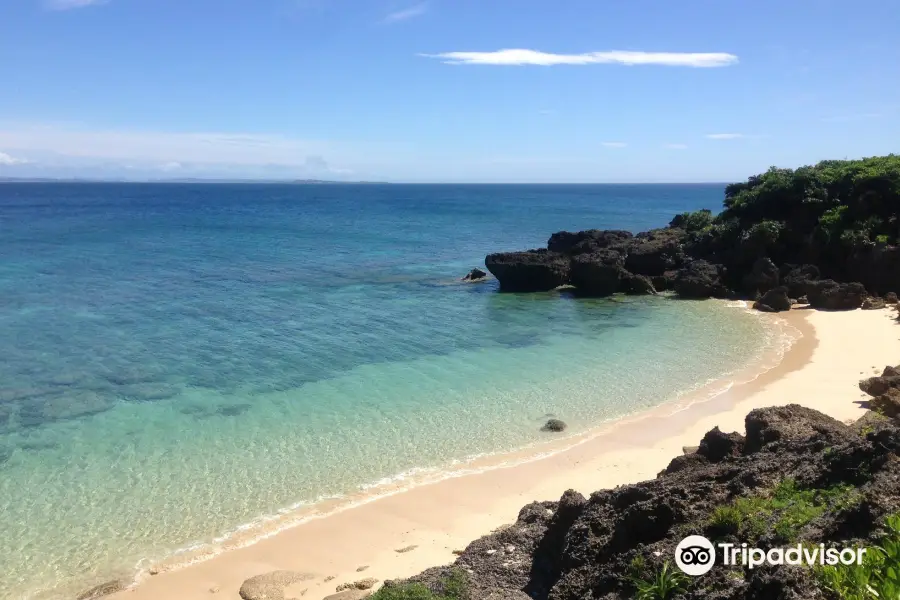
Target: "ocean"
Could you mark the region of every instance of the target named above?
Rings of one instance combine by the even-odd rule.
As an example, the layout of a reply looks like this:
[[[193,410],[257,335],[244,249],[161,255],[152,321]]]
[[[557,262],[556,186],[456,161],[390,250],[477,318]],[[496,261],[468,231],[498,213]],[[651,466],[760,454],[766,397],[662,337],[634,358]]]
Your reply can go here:
[[[656,406],[746,364],[772,343],[772,333],[757,316],[728,303],[680,301],[666,296],[578,299],[559,292],[525,295],[497,293],[496,282],[469,284],[458,280],[490,252],[543,246],[553,231],[604,227],[637,231],[666,225],[676,212],[721,207],[724,185],[359,185],[0,183],[0,578],[1,597],[59,599],[115,577],[128,577],[181,549],[219,545],[237,530],[245,536],[268,517],[288,514],[327,498],[366,493],[419,472],[439,475],[472,459],[532,446],[548,439],[539,429],[551,414],[570,424],[566,435],[582,433],[612,419]]]

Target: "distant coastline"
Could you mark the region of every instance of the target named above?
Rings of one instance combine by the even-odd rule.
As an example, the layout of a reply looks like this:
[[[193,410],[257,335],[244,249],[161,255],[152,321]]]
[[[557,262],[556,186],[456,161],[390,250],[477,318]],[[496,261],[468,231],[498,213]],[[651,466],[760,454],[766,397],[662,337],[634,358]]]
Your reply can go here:
[[[150,179],[137,180],[123,179],[61,178],[0,177],[0,183],[127,183],[131,184],[150,183],[185,184],[272,184],[295,185],[343,185],[347,184],[360,185],[387,185],[391,182],[375,181],[346,181],[307,179],[294,180],[286,179],[218,179],[212,178]]]

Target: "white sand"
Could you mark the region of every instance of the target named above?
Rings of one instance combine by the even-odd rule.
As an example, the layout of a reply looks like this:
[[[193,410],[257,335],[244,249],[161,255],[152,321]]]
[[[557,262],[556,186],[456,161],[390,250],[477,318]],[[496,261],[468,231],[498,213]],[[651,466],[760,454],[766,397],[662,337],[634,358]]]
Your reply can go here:
[[[150,600],[239,599],[238,591],[244,579],[273,570],[286,569],[315,574],[315,579],[289,587],[285,597],[317,600],[335,592],[337,584],[367,577],[383,580],[413,575],[429,567],[452,562],[452,551],[504,524],[512,522],[522,506],[534,500],[556,500],[569,487],[584,493],[655,477],[684,447],[697,445],[705,432],[717,425],[724,431],[743,431],[744,416],[754,408],[795,403],[814,408],[845,422],[862,416],[864,395],[858,388],[859,379],[879,374],[886,364],[900,364],[900,324],[893,323],[894,310],[830,313],[796,310],[786,319],[804,334],[778,365],[751,382],[739,385],[712,400],[692,406],[674,415],[660,408],[638,419],[615,425],[586,442],[543,459],[425,485],[299,525],[250,546],[220,554],[204,562],[146,577],[137,587],[110,597],[115,599]],[[413,545],[418,547],[402,554],[395,551]]]

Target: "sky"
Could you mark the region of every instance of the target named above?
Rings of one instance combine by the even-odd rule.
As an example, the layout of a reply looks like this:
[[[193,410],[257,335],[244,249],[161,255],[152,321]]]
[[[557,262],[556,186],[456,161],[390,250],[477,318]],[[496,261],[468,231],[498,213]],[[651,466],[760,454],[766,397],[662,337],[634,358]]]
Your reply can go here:
[[[735,182],[772,166],[795,167],[820,160],[885,154],[900,150],[900,8],[898,0],[285,0],[0,0],[0,177],[74,177],[128,179],[206,178],[317,179],[410,182]]]

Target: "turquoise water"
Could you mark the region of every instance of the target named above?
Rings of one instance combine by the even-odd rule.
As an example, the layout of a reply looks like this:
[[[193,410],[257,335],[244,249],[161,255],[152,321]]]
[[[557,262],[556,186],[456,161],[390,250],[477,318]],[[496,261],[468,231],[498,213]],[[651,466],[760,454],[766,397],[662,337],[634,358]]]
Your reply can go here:
[[[539,429],[549,413],[564,419],[575,433],[661,402],[749,361],[769,337],[757,317],[720,303],[651,298],[575,299],[564,294],[502,295],[493,284],[459,284],[456,280],[490,251],[542,245],[553,230],[592,227],[641,229],[664,224],[672,213],[720,204],[720,186],[269,186],[0,184],[0,356],[0,565],[0,589],[5,597],[58,598],[167,556],[177,549],[211,542],[263,516],[324,498],[350,494],[413,469],[441,468],[473,456],[508,451],[548,439]]]

